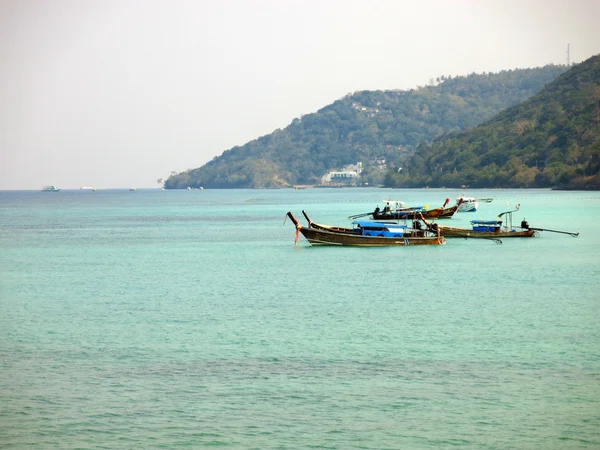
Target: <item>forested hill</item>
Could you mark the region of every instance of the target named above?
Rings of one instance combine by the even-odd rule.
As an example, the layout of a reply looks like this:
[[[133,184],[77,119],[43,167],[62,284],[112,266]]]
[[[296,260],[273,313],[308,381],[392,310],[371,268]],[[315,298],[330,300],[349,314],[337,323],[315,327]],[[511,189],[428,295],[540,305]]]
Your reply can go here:
[[[465,185],[472,187],[548,187],[572,189],[600,189],[600,54],[572,67],[540,92],[524,102],[508,109],[486,123],[464,133],[456,133],[442,138],[431,144],[421,144],[413,158],[400,169],[390,170],[386,177],[386,186],[423,187],[458,187]]]
[[[282,187],[297,184],[315,184],[330,170],[340,169],[349,164],[363,163],[362,182],[381,183],[385,172],[381,172],[385,167],[398,166],[411,156],[417,146],[452,131],[461,131],[477,125],[491,118],[504,109],[520,102],[534,94],[566,70],[566,66],[549,65],[541,68],[508,70],[497,73],[474,74],[457,77],[441,77],[432,85],[407,91],[363,91],[348,95],[316,112],[294,119],[289,126],[225,152],[199,168],[172,175],[165,183],[166,188],[206,187],[211,188],[265,188]]]

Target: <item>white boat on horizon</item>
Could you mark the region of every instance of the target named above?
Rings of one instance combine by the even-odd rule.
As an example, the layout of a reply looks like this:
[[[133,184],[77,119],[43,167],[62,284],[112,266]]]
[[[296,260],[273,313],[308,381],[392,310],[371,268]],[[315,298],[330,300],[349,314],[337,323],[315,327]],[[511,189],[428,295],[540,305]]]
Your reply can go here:
[[[44,186],[42,189],[43,192],[59,192],[60,190],[60,188],[58,188],[54,185],[50,185],[48,186]]]
[[[96,188],[87,186],[83,186],[79,188],[81,189],[79,190],[85,190],[96,191]]]

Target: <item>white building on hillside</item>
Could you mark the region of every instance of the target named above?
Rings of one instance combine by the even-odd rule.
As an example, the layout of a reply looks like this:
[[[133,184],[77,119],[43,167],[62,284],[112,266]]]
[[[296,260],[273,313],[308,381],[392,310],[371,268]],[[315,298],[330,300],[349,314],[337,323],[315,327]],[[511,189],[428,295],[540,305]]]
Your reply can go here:
[[[323,175],[322,182],[324,184],[335,184],[344,183],[344,184],[353,182],[360,174],[362,171],[362,164],[363,163],[359,162],[353,165],[349,165],[345,167],[340,171],[331,171],[324,176]]]

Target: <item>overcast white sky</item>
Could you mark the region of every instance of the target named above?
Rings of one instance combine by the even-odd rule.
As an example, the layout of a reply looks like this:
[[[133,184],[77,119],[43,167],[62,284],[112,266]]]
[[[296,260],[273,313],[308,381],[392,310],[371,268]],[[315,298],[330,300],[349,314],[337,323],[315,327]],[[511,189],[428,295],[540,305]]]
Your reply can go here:
[[[441,75],[457,75],[566,63],[566,44],[570,44],[572,62],[580,62],[600,52],[600,0],[504,0],[500,1],[398,0],[359,1],[355,0],[83,0],[0,0],[0,189],[38,189],[50,183],[65,189],[92,186],[99,188],[158,187],[156,180],[176,171],[199,167],[228,149],[287,126],[295,117],[314,112],[348,93],[362,90],[411,89]]]

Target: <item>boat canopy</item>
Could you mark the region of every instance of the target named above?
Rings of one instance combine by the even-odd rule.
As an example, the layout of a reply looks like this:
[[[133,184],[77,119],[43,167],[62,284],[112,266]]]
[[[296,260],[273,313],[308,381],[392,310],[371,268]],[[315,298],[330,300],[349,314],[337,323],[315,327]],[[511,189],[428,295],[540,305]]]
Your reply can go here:
[[[395,237],[402,237],[407,231],[407,226],[403,224],[399,224],[386,222],[382,222],[361,220],[353,221],[354,229],[357,230],[362,236]]]
[[[390,223],[374,221],[362,220],[357,220],[352,222],[353,225],[363,228],[367,227],[376,228],[387,229],[391,227],[396,228],[407,228],[407,225],[401,224]]]
[[[472,219],[471,224],[476,225],[501,225],[503,221],[499,220],[473,220]]]

